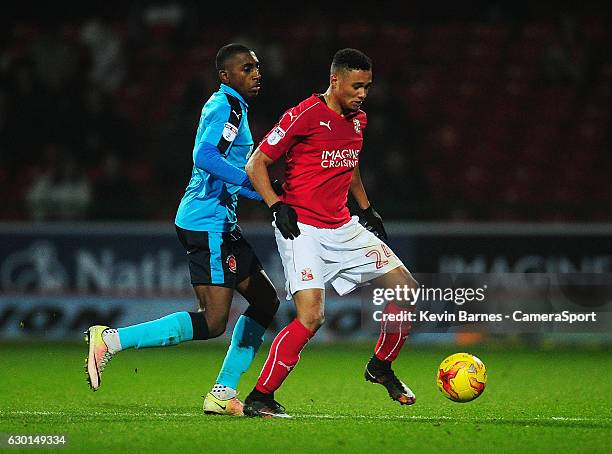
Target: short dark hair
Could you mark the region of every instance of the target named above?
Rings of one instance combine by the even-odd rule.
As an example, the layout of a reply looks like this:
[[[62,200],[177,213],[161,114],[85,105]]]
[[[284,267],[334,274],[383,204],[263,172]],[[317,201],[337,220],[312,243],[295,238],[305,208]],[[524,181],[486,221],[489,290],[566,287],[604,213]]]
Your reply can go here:
[[[362,52],[356,49],[348,48],[337,51],[333,58],[331,66],[331,71],[332,73],[338,70],[372,70],[372,62],[370,58]]]
[[[219,70],[224,69],[227,61],[234,56],[238,54],[245,53],[250,53],[251,51],[249,48],[241,44],[233,43],[221,47],[217,53],[215,61],[216,69]]]

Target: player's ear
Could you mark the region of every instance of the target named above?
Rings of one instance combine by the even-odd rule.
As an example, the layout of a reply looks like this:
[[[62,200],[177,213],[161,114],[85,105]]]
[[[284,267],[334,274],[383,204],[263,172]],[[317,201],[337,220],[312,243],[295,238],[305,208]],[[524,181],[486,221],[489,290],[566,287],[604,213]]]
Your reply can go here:
[[[229,75],[227,71],[228,70],[222,69],[218,71],[218,75],[221,82],[225,84],[228,84],[229,82]]]
[[[338,82],[338,78],[336,74],[331,74],[330,77],[330,87],[331,85],[332,89],[336,89],[337,87]]]

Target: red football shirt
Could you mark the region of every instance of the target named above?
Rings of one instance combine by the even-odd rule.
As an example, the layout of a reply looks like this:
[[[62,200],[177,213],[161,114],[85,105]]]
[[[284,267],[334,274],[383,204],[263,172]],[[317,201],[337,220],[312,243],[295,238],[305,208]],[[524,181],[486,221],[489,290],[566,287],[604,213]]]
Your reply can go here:
[[[300,222],[320,228],[337,228],[351,220],[347,204],[347,199],[353,171],[358,164],[363,142],[362,130],[367,126],[367,115],[361,110],[344,117],[331,110],[317,95],[313,95],[296,106],[286,111],[275,126],[264,138],[258,147],[274,161],[286,154],[285,193],[280,199],[294,208]]]

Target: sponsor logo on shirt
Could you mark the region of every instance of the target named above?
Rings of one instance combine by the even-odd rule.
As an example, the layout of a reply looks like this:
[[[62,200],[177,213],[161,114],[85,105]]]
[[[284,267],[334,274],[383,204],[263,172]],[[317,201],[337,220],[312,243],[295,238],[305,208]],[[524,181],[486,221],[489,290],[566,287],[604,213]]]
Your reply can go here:
[[[343,149],[341,150],[323,150],[321,156],[321,167],[326,168],[335,168],[344,167],[353,168],[357,166],[359,157],[360,149]]]
[[[269,135],[267,139],[268,144],[271,145],[276,145],[285,135],[285,131],[279,126],[277,126]]]
[[[328,128],[329,130],[330,131],[331,131],[331,127],[330,124],[331,120],[329,120],[326,122],[320,121],[320,126],[324,126]]]
[[[306,268],[301,271],[301,280],[304,281],[309,281],[314,279],[313,273],[312,272],[310,268]]]
[[[222,134],[223,137],[226,141],[231,142],[235,139],[238,133],[238,129],[232,124],[228,122],[226,122],[224,126],[224,128]]]

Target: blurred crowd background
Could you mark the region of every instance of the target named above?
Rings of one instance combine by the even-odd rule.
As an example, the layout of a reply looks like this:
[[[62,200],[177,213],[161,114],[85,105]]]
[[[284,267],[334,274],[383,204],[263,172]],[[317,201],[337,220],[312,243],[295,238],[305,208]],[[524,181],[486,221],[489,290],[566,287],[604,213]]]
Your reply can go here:
[[[540,3],[531,7],[487,2],[471,11],[409,5],[397,10],[392,3],[371,3],[367,9],[349,4],[310,6],[308,12],[295,10],[295,5],[242,4],[233,6],[191,2],[145,2],[141,1],[65,8],[56,2],[48,6],[2,5],[0,27],[0,220],[92,220],[171,221],[191,173],[191,153],[201,107],[218,85],[213,62],[217,49],[228,42],[242,42],[255,50],[262,64],[264,89],[250,107],[250,124],[256,144],[287,108],[327,87],[329,64],[336,49],[353,46],[367,52],[374,61],[374,85],[364,107],[369,117],[361,169],[372,202],[385,219],[407,220],[516,221],[612,221],[612,127],[612,23],[605,7]],[[262,220],[270,217],[265,209],[250,201],[240,208],[242,220]]]

